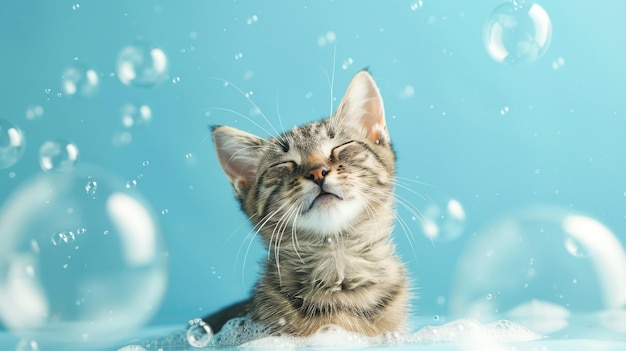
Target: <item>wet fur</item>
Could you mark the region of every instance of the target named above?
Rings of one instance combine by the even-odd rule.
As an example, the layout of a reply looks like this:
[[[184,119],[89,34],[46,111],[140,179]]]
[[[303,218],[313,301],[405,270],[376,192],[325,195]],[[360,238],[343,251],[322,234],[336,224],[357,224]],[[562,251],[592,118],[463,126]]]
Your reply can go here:
[[[390,237],[395,216],[394,195],[395,157],[385,123],[383,105],[378,89],[369,73],[362,71],[354,77],[336,112],[331,117],[298,127],[267,140],[230,127],[217,127],[212,131],[220,162],[244,211],[254,224],[269,252],[262,275],[250,300],[205,318],[208,323],[222,323],[225,319],[248,313],[251,319],[262,324],[273,334],[310,335],[324,325],[333,324],[350,331],[372,336],[404,330],[409,301],[408,284],[404,267],[397,257]]]

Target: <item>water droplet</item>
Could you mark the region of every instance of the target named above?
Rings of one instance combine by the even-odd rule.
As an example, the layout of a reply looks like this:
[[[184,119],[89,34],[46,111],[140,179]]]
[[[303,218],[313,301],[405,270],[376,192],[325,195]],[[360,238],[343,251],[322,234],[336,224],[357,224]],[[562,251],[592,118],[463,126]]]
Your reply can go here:
[[[35,120],[39,119],[43,116],[44,112],[44,110],[42,106],[38,105],[33,105],[35,106],[29,106],[27,107],[25,115],[26,119],[31,120]]]
[[[497,62],[511,65],[526,64],[532,63],[542,56],[547,50],[551,40],[552,30],[551,21],[546,11],[539,5],[521,0],[504,3],[495,8],[486,23],[484,34],[484,45],[489,55]]]
[[[13,123],[3,119],[0,119],[0,169],[8,168],[12,166],[20,159],[24,152],[25,146],[25,140],[23,132],[16,126]]]
[[[75,239],[75,235],[74,233],[70,231],[71,232],[62,232],[54,233],[51,238],[51,240],[52,244],[56,246],[69,243],[74,241]]]
[[[196,319],[191,321],[186,333],[187,340],[190,345],[197,348],[206,347],[209,343],[213,335],[212,329],[207,323],[200,319]]]
[[[168,60],[166,55],[160,48],[154,47],[147,43],[139,41],[123,48],[120,52],[117,59],[117,75],[119,80],[125,85],[147,88],[151,87],[161,82],[167,78]]]
[[[39,149],[39,162],[41,169],[47,172],[65,173],[73,169],[78,161],[79,153],[78,147],[74,144],[64,139],[57,139],[44,142]]]
[[[62,92],[68,96],[72,96],[76,95],[81,96],[93,96],[97,91],[99,84],[99,80],[97,72],[79,63],[75,63],[63,71],[61,83]]]
[[[86,183],[85,188],[86,193],[94,199],[97,197],[97,192],[98,184],[96,180],[91,179]]]
[[[147,105],[143,105],[125,104],[121,109],[121,115],[122,125],[127,128],[130,128],[136,126],[141,126],[148,125],[152,117],[152,113],[151,108]]]

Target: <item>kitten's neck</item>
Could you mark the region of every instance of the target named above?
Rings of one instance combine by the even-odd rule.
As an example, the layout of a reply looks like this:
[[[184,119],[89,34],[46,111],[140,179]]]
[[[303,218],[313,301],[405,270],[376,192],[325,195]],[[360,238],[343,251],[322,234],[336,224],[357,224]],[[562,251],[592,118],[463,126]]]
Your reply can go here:
[[[276,272],[281,282],[286,284],[297,283],[314,282],[316,289],[325,289],[332,291],[351,289],[366,284],[376,283],[385,278],[390,264],[395,270],[397,263],[394,253],[394,247],[389,238],[393,229],[393,216],[391,211],[379,211],[376,217],[368,216],[348,231],[322,234],[316,233],[304,233],[287,228],[284,235],[290,236],[281,239],[278,247],[269,247],[270,256],[266,273]]]

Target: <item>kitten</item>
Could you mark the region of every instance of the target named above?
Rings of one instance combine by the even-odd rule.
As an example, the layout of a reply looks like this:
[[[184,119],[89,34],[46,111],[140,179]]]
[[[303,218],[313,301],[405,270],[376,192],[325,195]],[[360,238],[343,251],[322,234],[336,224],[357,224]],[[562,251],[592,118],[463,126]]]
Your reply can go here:
[[[383,102],[373,78],[367,71],[360,71],[352,80],[334,115],[328,118],[298,127],[275,137],[264,139],[230,127],[223,126],[214,128],[213,135],[219,161],[230,181],[243,210],[254,224],[269,252],[262,277],[255,288],[251,300],[237,304],[204,319],[217,331],[228,318],[246,315],[264,326],[270,334],[310,335],[324,325],[333,324],[352,332],[373,336],[404,330],[409,301],[408,284],[403,264],[397,258],[390,237],[393,230],[395,157],[384,118]]]

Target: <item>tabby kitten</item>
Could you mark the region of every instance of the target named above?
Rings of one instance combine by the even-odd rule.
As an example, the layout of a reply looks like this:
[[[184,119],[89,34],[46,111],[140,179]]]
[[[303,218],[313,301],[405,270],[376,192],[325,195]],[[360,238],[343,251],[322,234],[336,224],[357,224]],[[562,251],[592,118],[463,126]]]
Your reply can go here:
[[[352,80],[334,115],[325,119],[298,127],[272,138],[264,139],[230,127],[223,126],[214,128],[213,135],[220,163],[231,183],[243,210],[254,224],[269,252],[262,277],[255,288],[251,299],[205,319],[209,324],[247,313],[252,320],[264,325],[271,334],[310,335],[326,324],[337,325],[349,331],[371,336],[404,330],[409,297],[405,268],[396,256],[390,237],[394,219],[394,172],[395,158],[384,117],[383,102],[373,78],[367,71],[360,71]]]

